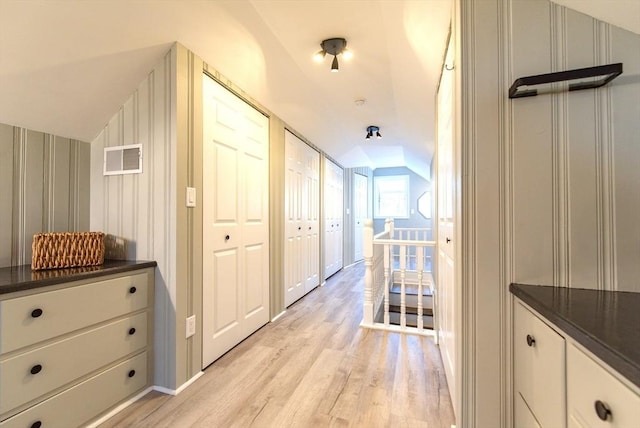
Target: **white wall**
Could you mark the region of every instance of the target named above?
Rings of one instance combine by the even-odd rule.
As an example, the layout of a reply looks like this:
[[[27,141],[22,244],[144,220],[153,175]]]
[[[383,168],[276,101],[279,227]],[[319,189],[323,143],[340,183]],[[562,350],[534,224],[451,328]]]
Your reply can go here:
[[[507,286],[513,282],[640,292],[640,221],[640,141],[640,36],[593,19],[544,0],[489,0],[470,2],[458,1],[460,7],[462,58],[455,66],[461,67],[462,175],[462,272],[464,327],[464,408],[461,424],[466,427],[511,426],[511,299]],[[507,90],[517,77],[623,61],[625,73],[605,88],[509,100]]]

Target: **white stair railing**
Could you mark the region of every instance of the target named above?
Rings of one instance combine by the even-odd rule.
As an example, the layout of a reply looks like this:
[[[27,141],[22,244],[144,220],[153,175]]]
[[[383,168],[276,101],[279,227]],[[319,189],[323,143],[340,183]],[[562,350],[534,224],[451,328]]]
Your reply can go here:
[[[385,221],[385,231],[374,236],[373,221],[369,219],[365,221],[364,232],[363,250],[365,269],[365,285],[362,327],[434,336],[437,342],[436,330],[436,290],[428,267],[427,249],[435,247],[435,241],[429,240],[431,231],[427,229],[394,229],[393,219]],[[407,325],[407,285],[416,287],[417,300],[415,308],[416,316],[416,327]],[[400,287],[400,308],[398,324],[392,324],[390,313],[390,289],[397,283]],[[424,324],[424,292],[426,287],[430,287],[434,328],[426,328]]]

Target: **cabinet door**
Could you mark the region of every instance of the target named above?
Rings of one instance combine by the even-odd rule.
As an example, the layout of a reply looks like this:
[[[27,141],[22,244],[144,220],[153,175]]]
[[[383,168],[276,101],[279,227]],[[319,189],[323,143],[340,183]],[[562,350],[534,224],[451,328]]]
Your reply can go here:
[[[568,426],[572,428],[613,428],[640,427],[640,397],[590,357],[570,343],[567,350],[567,396]],[[600,409],[600,415],[596,411]]]
[[[514,368],[515,392],[520,395],[539,423],[543,427],[564,427],[566,422],[565,413],[565,342],[563,337],[558,334],[533,313],[523,306],[520,302],[516,302],[514,310]],[[521,419],[516,405],[516,420]]]

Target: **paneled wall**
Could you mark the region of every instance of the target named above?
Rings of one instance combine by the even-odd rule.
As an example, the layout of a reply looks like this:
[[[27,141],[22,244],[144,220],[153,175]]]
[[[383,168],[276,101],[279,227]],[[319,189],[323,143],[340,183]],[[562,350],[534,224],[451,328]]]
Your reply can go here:
[[[201,337],[202,301],[202,210],[200,202],[195,208],[187,208],[184,203],[186,186],[195,187],[198,201],[202,193],[202,73],[206,72],[270,117],[270,237],[271,317],[284,311],[283,275],[284,169],[284,143],[285,123],[182,45],[176,44],[125,103],[92,143],[91,152],[91,227],[109,233],[116,237],[111,244],[111,254],[120,258],[150,259],[157,261],[155,319],[155,385],[169,392],[179,389],[202,369]],[[100,172],[104,147],[116,145],[142,143],[143,157],[143,173],[135,175],[103,177]],[[197,321],[196,335],[185,340],[185,318],[195,313]]]
[[[175,259],[175,174],[172,166],[175,162],[175,56],[174,48],[163,59],[122,106],[91,144],[91,228],[106,232],[115,238],[108,243],[108,257],[124,259],[154,260],[158,263],[155,288],[155,384],[171,388],[175,383],[175,310],[176,298]],[[142,144],[143,172],[139,174],[102,176],[103,148],[127,144]]]
[[[637,280],[640,266],[640,150],[640,36],[598,21],[545,0],[488,0],[480,2],[459,1],[462,58],[458,58],[461,103],[458,107],[461,146],[462,248],[460,272],[463,286],[463,399],[462,426],[511,426],[511,300],[507,285],[513,282],[640,292],[640,284]],[[509,101],[507,90],[517,77],[623,61],[624,74],[602,89],[571,92],[559,92]]]
[[[90,147],[88,143],[0,123],[0,204],[3,208],[0,212],[0,267],[14,266],[31,263],[31,250],[32,238],[35,233],[46,232],[89,231],[89,167]]]
[[[515,77],[617,62],[624,63],[624,74],[604,89],[560,93],[510,101],[512,153],[511,180],[513,184],[514,280],[522,282],[609,290],[640,291],[640,221],[640,146],[638,136],[640,128],[640,36],[596,20],[580,13],[543,1],[513,2],[511,36],[512,52],[510,76]]]

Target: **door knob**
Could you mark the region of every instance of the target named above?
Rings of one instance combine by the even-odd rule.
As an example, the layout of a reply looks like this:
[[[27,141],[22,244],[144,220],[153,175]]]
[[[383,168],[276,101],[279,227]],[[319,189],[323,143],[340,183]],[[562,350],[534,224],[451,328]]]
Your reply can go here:
[[[452,242],[450,241],[452,240],[448,237],[446,237],[446,243]]]
[[[309,225],[308,230],[311,230],[313,228],[310,226]]]
[[[300,227],[299,225],[298,230],[301,230],[301,226]]]
[[[526,337],[526,340],[529,347],[533,347],[535,345],[535,341],[534,337],[528,334]]]

